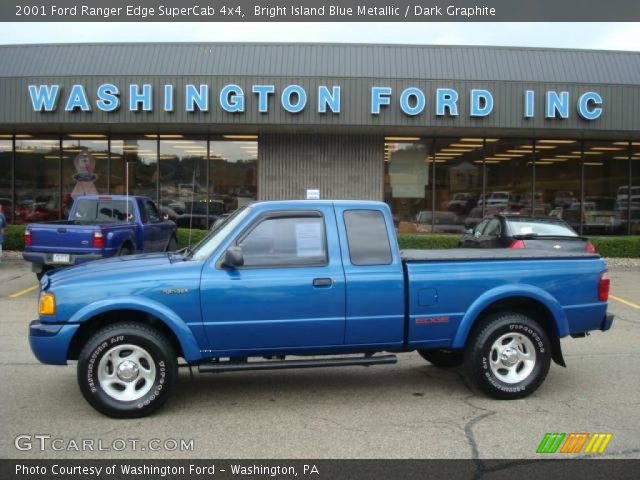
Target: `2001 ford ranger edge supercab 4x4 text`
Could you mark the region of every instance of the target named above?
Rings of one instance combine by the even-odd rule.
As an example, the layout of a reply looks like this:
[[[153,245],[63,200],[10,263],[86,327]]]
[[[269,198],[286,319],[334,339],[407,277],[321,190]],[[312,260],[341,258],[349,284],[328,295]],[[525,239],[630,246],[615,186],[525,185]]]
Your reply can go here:
[[[30,344],[38,360],[60,366],[77,359],[78,381],[84,397],[100,412],[115,417],[140,417],[160,407],[175,389],[179,358],[205,372],[386,364],[396,362],[395,353],[416,350],[428,361],[439,366],[465,365],[469,377],[486,393],[497,399],[523,398],[535,391],[545,379],[552,360],[564,366],[559,339],[569,335],[579,337],[591,330],[609,330],[614,318],[606,313],[609,285],[606,263],[596,254],[493,250],[399,251],[390,210],[384,203],[357,201],[288,201],[255,203],[235,212],[197,246],[180,252],[139,255],[100,260],[44,275],[40,285],[39,319],[30,324]]]

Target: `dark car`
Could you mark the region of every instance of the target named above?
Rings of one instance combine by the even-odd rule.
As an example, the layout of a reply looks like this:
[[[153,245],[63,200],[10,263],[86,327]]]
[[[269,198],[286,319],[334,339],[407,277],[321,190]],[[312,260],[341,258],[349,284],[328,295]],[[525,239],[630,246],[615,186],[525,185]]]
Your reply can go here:
[[[546,250],[595,252],[593,245],[586,239],[580,236],[563,220],[552,217],[547,217],[497,214],[485,218],[474,228],[461,237],[460,246],[466,248],[529,248]]]

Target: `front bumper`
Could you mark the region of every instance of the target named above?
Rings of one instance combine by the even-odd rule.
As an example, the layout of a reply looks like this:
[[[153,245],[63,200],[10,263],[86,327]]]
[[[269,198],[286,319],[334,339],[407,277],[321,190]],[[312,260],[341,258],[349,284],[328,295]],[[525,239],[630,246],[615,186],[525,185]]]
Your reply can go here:
[[[611,327],[614,319],[614,315],[610,313],[607,313],[601,324],[600,330],[605,331],[609,330]]]
[[[72,339],[80,326],[79,324],[49,324],[43,323],[38,320],[33,320],[29,326],[29,341],[31,349],[35,356],[41,363],[55,365],[66,365],[69,348]]]

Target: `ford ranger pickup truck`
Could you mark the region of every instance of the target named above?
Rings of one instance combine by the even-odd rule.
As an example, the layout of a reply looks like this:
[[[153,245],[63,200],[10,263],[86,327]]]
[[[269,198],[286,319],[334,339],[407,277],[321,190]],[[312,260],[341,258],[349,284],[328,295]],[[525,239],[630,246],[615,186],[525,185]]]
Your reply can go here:
[[[559,339],[569,336],[584,337],[590,330],[609,330],[614,318],[607,313],[609,282],[606,264],[598,254],[587,252],[562,253],[531,250],[399,250],[390,209],[384,203],[364,201],[306,201],[257,202],[236,211],[193,248],[171,253],[144,254],[100,260],[45,274],[40,283],[39,318],[30,324],[30,346],[41,363],[60,365],[77,359],[77,376],[81,393],[96,410],[113,417],[139,417],[153,412],[171,396],[176,384],[179,357],[188,365],[209,373],[275,369],[387,364],[397,362],[396,353],[416,351],[427,361],[442,368],[463,365],[470,379],[485,393],[497,399],[518,399],[531,394],[543,383],[552,361],[565,367]]]
[[[39,278],[48,270],[98,259],[132,254],[136,252],[172,251],[177,249],[176,224],[161,216],[154,202],[148,197],[136,196],[114,195],[112,196],[81,196],[76,198],[69,213],[68,220],[30,224],[25,228],[23,258],[32,263],[32,268]]]

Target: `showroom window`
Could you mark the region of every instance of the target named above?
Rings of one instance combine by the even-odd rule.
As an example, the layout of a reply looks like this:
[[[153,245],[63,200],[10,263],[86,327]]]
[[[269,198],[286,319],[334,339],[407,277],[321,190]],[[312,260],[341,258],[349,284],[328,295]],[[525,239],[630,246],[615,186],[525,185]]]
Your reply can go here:
[[[257,135],[225,135],[224,136],[212,137],[209,146],[208,176],[209,180],[209,215],[218,217],[231,212],[257,199],[257,181],[258,147]]]
[[[628,142],[585,142],[583,151],[584,179],[584,200],[581,206],[582,216],[582,233],[586,235],[619,235],[627,233],[628,228],[627,209],[626,202],[628,198],[629,182],[629,173]]]
[[[541,192],[537,191],[533,195],[533,171],[534,145],[532,139],[493,139],[485,143],[485,192],[478,204],[483,207],[484,215],[488,215],[503,212],[518,212],[522,214],[540,213],[534,199],[541,200]]]
[[[206,174],[207,142],[205,137],[192,137],[181,135],[160,135],[159,177],[160,185],[160,198],[159,202],[162,214],[166,215],[180,227],[205,229],[216,219],[209,217],[207,201],[207,178]]]
[[[158,140],[154,139],[155,135],[138,137],[128,137],[112,138],[111,143],[110,194],[121,194],[142,195],[157,200],[158,182],[157,162],[158,158]]]
[[[630,159],[631,173],[631,187],[629,196],[627,197],[630,201],[629,211],[630,215],[630,234],[635,235],[640,235],[640,142],[632,142],[630,147],[631,155]]]
[[[19,224],[60,219],[61,210],[60,199],[60,139],[56,137],[52,138],[27,138],[31,136],[20,135],[20,138],[16,137],[14,170],[15,174],[15,214],[12,222]]]
[[[384,200],[390,205],[394,218],[394,222],[400,232],[412,233],[416,228],[419,219],[422,219],[432,211],[432,199],[430,181],[432,174],[432,160],[430,156],[432,141],[422,139],[418,137],[386,137],[385,141],[384,164]]]
[[[0,172],[3,172],[0,176],[0,203],[3,208],[3,212],[8,223],[13,223],[13,215],[14,213],[12,196],[12,173],[13,141],[11,135],[0,135]]]
[[[108,171],[109,151],[107,135],[71,134],[63,138],[62,147],[62,216],[66,219],[74,199],[81,195],[104,194],[108,192]]]
[[[479,203],[482,194],[483,178],[483,153],[484,139],[480,138],[438,139],[435,144],[435,210],[432,217],[428,213],[418,217],[418,227],[420,231],[458,234],[469,228],[473,228],[482,218],[482,207]],[[491,142],[495,139],[487,139]]]
[[[535,210],[538,215],[551,216],[566,220],[578,233],[580,230],[580,204],[581,180],[581,142],[571,139],[541,139],[536,141],[536,187]]]

